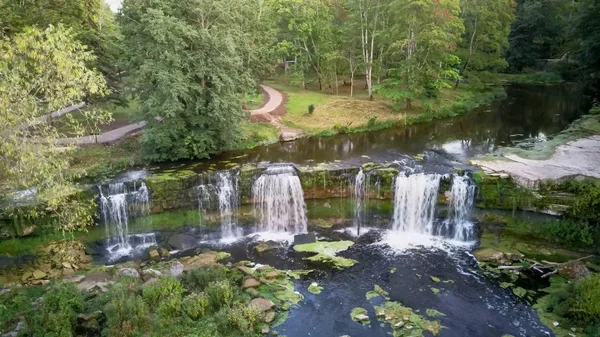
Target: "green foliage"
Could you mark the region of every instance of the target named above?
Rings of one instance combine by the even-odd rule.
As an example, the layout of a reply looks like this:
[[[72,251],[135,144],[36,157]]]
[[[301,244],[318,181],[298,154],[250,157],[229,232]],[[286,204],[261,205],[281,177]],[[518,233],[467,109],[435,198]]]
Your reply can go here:
[[[44,288],[34,286],[32,287],[12,288],[10,292],[1,296],[0,297],[0,331],[5,331],[15,327],[19,320],[26,315],[26,313],[32,310],[32,302],[44,295]]]
[[[555,220],[544,224],[544,233],[546,237],[567,247],[594,247],[595,237],[598,238],[598,234],[594,232],[594,228],[590,226],[585,222],[568,219],[563,219],[561,220]]]
[[[229,281],[225,279],[225,280],[214,281],[208,284],[208,285],[205,289],[205,293],[208,299],[210,307],[215,311],[217,311],[222,307],[228,307],[232,304],[234,297],[234,291]]]
[[[48,289],[44,296],[39,311],[26,316],[27,326],[33,335],[42,334],[49,337],[51,336],[62,337],[75,336],[74,331],[78,313],[82,311],[84,302],[84,296],[77,290],[73,284],[68,284],[58,283]]]
[[[189,318],[193,320],[197,320],[201,318],[205,314],[209,304],[207,297],[203,294],[194,293],[185,297],[181,303],[182,310]]]
[[[596,181],[592,182],[588,181],[588,184],[576,189],[573,193],[577,193],[577,197],[572,207],[568,212],[568,216],[583,221],[588,221],[600,227],[600,182]]]
[[[135,289],[136,283],[121,282],[112,286],[109,291],[109,302],[106,306],[104,311],[107,321],[106,333],[112,337],[125,337],[142,336],[149,328],[148,324],[150,321],[148,316],[150,308]]]
[[[201,293],[210,283],[222,280],[228,280],[235,282],[241,280],[241,275],[230,270],[220,265],[215,266],[206,266],[192,270],[186,273],[182,281],[183,284],[186,289],[190,289]]]
[[[159,281],[144,288],[143,291],[143,299],[150,307],[154,307],[166,301],[172,297],[177,297],[181,298],[184,291],[184,289],[180,282],[174,277],[170,276],[160,277]]]
[[[122,30],[125,40],[126,69],[136,89],[134,93],[140,98],[143,113],[148,125],[142,139],[143,148],[147,159],[157,161],[203,158],[233,146],[239,138],[239,125],[242,119],[242,98],[255,87],[254,80],[266,63],[263,58],[269,55],[265,50],[265,45],[271,41],[259,35],[261,21],[248,20],[247,16],[260,12],[262,4],[250,0],[235,1],[196,0],[188,1],[163,0],[148,2],[143,0],[124,1],[121,19]]]
[[[228,320],[231,326],[236,330],[242,332],[248,331],[252,331],[256,330],[257,325],[261,322],[262,318],[262,312],[258,309],[252,306],[247,305],[243,304],[239,304],[233,306],[227,313]]]
[[[44,31],[29,28],[7,40],[0,41],[0,135],[0,198],[11,203],[16,202],[12,197],[14,191],[30,191],[30,196],[17,202],[26,202],[32,204],[43,204],[46,212],[54,213],[58,220],[58,227],[63,230],[80,229],[92,222],[92,215],[71,198],[76,190],[65,173],[69,162],[69,152],[60,147],[55,141],[61,134],[41,116],[50,111],[78,102],[91,95],[102,95],[106,93],[105,82],[99,73],[87,69],[86,64],[94,60],[94,56],[83,46],[74,40],[73,33],[61,26],[50,27]],[[98,111],[90,111],[87,117],[98,123],[108,120],[111,116]],[[34,218],[43,215],[32,208]]]

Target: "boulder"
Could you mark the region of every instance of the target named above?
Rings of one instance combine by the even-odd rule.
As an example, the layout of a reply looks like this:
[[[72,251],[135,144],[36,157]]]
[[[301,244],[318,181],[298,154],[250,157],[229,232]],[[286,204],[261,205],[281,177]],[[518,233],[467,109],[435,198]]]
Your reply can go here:
[[[40,270],[34,270],[33,275],[33,277],[37,280],[39,280],[44,278],[48,275],[47,274]]]
[[[362,322],[363,321],[369,321],[369,316],[365,314],[358,314],[354,316],[355,320]]]
[[[164,248],[160,247],[162,248],[159,248],[159,253],[161,257],[166,258],[170,256],[170,254],[168,250]]]
[[[589,277],[591,277],[591,273],[584,263],[581,261],[572,261],[567,263],[559,265],[558,268],[558,274],[564,277],[569,280],[577,281]]]
[[[257,297],[259,294],[258,290],[254,288],[247,288],[246,291],[247,292],[253,296],[253,297]]]
[[[267,311],[273,308],[274,304],[273,302],[267,299],[263,298],[256,298],[250,301],[250,305],[263,312]]]
[[[177,234],[173,236],[172,236],[168,239],[168,243],[173,249],[180,250],[186,250],[194,248],[198,246],[198,240],[195,238],[191,236],[183,234]]]
[[[266,312],[265,311],[264,317],[264,321],[267,323],[272,323],[275,318],[275,312],[271,310],[270,310]]]
[[[148,279],[156,278],[162,276],[162,274],[160,271],[153,269],[150,268],[142,270],[142,276],[145,281],[150,280]]]
[[[259,243],[256,247],[255,245],[255,250],[259,253],[260,253],[271,250],[276,249],[280,246],[279,243],[278,243],[274,241],[270,240],[268,241]]]
[[[266,278],[269,279],[276,278],[280,276],[280,273],[278,271],[274,270],[267,272],[265,275]]]
[[[136,269],[132,268],[122,268],[118,270],[118,275],[122,277],[128,277],[139,278],[140,276],[139,272]]]
[[[507,253],[491,248],[481,248],[474,251],[473,253],[479,262],[487,262],[498,265],[509,264],[513,262],[518,260],[524,256],[518,253]]]
[[[72,265],[68,262],[64,261],[66,262],[62,262],[62,266],[67,269],[72,269]]]
[[[170,275],[177,277],[178,276],[182,274],[184,270],[184,266],[181,262],[177,261],[172,261],[174,262],[171,262],[169,271]]]
[[[157,247],[153,246],[151,247],[149,247],[146,251],[146,256],[149,260],[156,261],[160,260],[161,256]]]
[[[294,245],[299,245],[311,243],[315,243],[317,241],[314,233],[308,233],[306,234],[299,234],[294,236]]]
[[[251,288],[259,286],[262,283],[256,279],[251,277],[249,278],[248,278],[243,281],[242,288]]]
[[[27,271],[23,273],[21,277],[21,281],[25,282],[26,281],[33,276],[33,273],[31,271]]]
[[[23,237],[28,236],[34,233],[36,226],[34,225],[30,225],[20,229],[18,232],[18,236]]]

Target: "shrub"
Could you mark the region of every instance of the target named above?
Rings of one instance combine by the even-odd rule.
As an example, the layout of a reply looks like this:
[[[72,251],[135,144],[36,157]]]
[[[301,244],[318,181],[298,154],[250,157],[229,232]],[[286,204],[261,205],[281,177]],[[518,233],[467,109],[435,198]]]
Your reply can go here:
[[[83,295],[71,284],[58,283],[47,291],[43,298],[41,308],[37,312],[27,316],[28,324],[33,335],[54,336],[68,337],[74,335],[73,333],[78,313],[82,311],[84,303]]]
[[[314,104],[310,104],[308,107],[308,114],[312,115],[314,112],[315,108]]]
[[[43,288],[32,286],[33,287],[14,288],[7,294],[0,296],[0,331],[3,331],[14,328],[24,313],[30,310],[32,306],[31,302],[45,294]]]
[[[143,299],[152,307],[158,305],[160,301],[166,300],[173,296],[177,297],[181,297],[184,291],[184,289],[180,282],[175,278],[171,276],[161,277],[157,283],[150,285],[143,289]]]
[[[575,297],[573,305],[570,309],[570,313],[576,321],[589,325],[596,325],[600,324],[600,274],[598,274],[593,277],[582,280],[575,284]]]
[[[229,281],[225,280],[219,280],[221,281],[212,282],[206,287],[205,292],[209,302],[210,306],[215,312],[224,306],[231,306],[234,296],[234,291]]]
[[[182,299],[180,294],[174,294],[161,299],[156,310],[156,315],[160,321],[160,325],[168,327],[170,325],[172,325],[173,321],[180,317],[182,312]]]
[[[256,324],[261,322],[262,314],[260,310],[252,306],[246,305],[237,305],[228,311],[228,319],[232,327],[237,330],[241,332],[254,330],[256,328]]]
[[[129,288],[127,284],[123,283],[117,283],[110,288],[109,295],[110,301],[106,306],[104,311],[107,319],[107,332],[110,337],[122,337],[141,336],[147,330],[148,322],[148,308],[142,297],[138,295],[135,291]]]
[[[184,298],[181,304],[182,310],[189,318],[193,320],[197,320],[202,317],[205,313],[207,308],[208,308],[209,304],[208,298],[203,294],[191,294]]]
[[[567,246],[584,247],[592,246],[594,243],[594,237],[593,228],[588,225],[587,223],[570,219],[560,219],[562,220],[557,220],[546,223],[544,227],[544,231],[547,237],[559,243]]]
[[[191,270],[184,277],[182,281],[186,289],[189,289],[194,291],[201,292],[207,287],[209,283],[221,280],[225,280],[229,279],[234,280],[236,276],[225,267],[219,265],[217,266],[207,266]]]

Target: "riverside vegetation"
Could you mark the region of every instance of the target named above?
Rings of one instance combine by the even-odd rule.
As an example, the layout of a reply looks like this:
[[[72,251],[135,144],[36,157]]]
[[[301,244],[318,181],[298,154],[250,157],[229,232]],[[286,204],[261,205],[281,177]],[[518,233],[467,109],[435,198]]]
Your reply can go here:
[[[102,0],[30,1],[7,0],[0,3],[0,189],[1,219],[0,255],[17,267],[3,268],[1,282],[11,286],[0,290],[0,332],[15,336],[262,336],[286,319],[288,310],[302,299],[291,278],[303,279],[310,271],[285,271],[244,262],[219,265],[223,254],[199,251],[188,257],[174,256],[157,249],[148,251],[145,261],[97,268],[83,243],[97,242],[105,236],[91,227],[98,222],[97,196],[88,194],[89,186],[107,182],[126,169],[170,161],[205,159],[226,151],[250,148],[276,142],[280,131],[272,125],[253,123],[242,108],[254,109],[265,101],[258,86],[263,82],[282,91],[288,99],[279,116],[284,126],[302,129],[310,137],[373,131],[455,117],[505,96],[503,82],[543,83],[581,82],[593,90],[598,90],[600,25],[598,1],[526,0],[481,1],[477,0],[301,0],[189,0],[125,0],[116,14]],[[595,336],[600,334],[600,279],[597,258],[577,260],[598,253],[600,238],[600,186],[597,179],[578,179],[542,184],[537,192],[523,189],[510,180],[473,173],[477,188],[476,206],[487,209],[554,211],[556,205],[567,207],[560,217],[536,224],[489,212],[481,220],[483,231],[478,256],[480,272],[537,309],[540,319],[560,336]],[[366,295],[369,301],[385,299],[380,305],[349,311],[352,320],[368,325],[370,308],[381,322],[390,324],[393,335],[443,334],[441,311],[427,309],[428,319],[398,301],[392,301],[380,285]],[[354,254],[359,241],[315,242],[296,246],[304,262],[323,264],[339,273],[360,263]],[[82,147],[60,144],[59,138],[95,134],[125,122],[147,120],[148,128],[113,145]],[[533,152],[506,148],[502,150],[539,158],[548,156],[558,144],[599,133],[597,108]],[[311,225],[336,237],[335,226],[356,215],[355,205],[342,204],[336,210],[326,201],[307,211],[332,216],[311,218]],[[305,190],[319,197],[339,188],[316,173]],[[47,113],[83,101],[89,106],[60,120],[44,117]],[[452,281],[429,276],[428,295],[440,295]],[[181,170],[153,178],[183,184],[179,178],[196,176],[194,171]],[[391,183],[399,170],[379,167],[388,186],[381,199],[392,198]],[[164,227],[195,221],[183,211]],[[330,289],[311,282],[310,295],[322,296]],[[540,265],[551,268],[551,274],[541,278],[534,269]],[[377,210],[391,214],[393,208],[382,201]],[[163,222],[157,214],[154,227]],[[413,162],[424,162],[422,153]]]

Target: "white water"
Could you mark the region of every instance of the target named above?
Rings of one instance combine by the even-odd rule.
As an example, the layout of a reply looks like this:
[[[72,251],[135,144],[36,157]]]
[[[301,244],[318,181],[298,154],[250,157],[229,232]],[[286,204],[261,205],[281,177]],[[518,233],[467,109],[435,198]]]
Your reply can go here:
[[[273,232],[280,233],[284,232],[295,233],[302,233],[307,231],[306,206],[304,201],[303,192],[300,180],[292,166],[272,166],[267,168],[259,178],[254,182],[252,190],[255,207],[259,217],[258,231],[263,232]]]
[[[368,182],[366,182],[366,176],[364,172],[361,168],[355,178],[354,183],[354,199],[355,203],[354,220],[354,226],[358,235],[360,235],[360,229],[363,224],[365,216],[365,204],[367,196],[367,192],[366,190]]]
[[[102,186],[98,186],[99,191],[100,215],[101,219],[104,223],[107,240],[106,244],[109,255],[109,260],[130,254],[131,250],[145,248],[156,243],[154,234],[146,234],[141,242],[136,241],[132,244],[128,226],[130,218],[148,215],[150,210],[149,203],[149,193],[146,185],[142,181],[139,189],[136,182],[133,187],[133,191],[129,191],[124,183],[119,183],[109,184],[107,189],[104,192]]]
[[[443,235],[457,241],[469,241],[473,240],[474,234],[474,228],[473,224],[470,220],[475,194],[476,186],[471,183],[471,179],[467,176],[454,175],[451,189],[448,194],[449,206],[448,218],[444,222],[439,230],[439,235]]]
[[[241,235],[241,231],[236,225],[237,219],[234,218],[238,212],[239,206],[238,181],[237,176],[228,171],[218,172],[216,189],[219,202],[219,208],[221,220],[221,232],[223,238],[235,238]]]
[[[433,222],[435,215],[435,209],[439,189],[440,175],[436,174],[426,174],[420,173],[407,176],[402,172],[394,179],[394,208],[392,230],[399,232],[408,232],[433,235]]]

